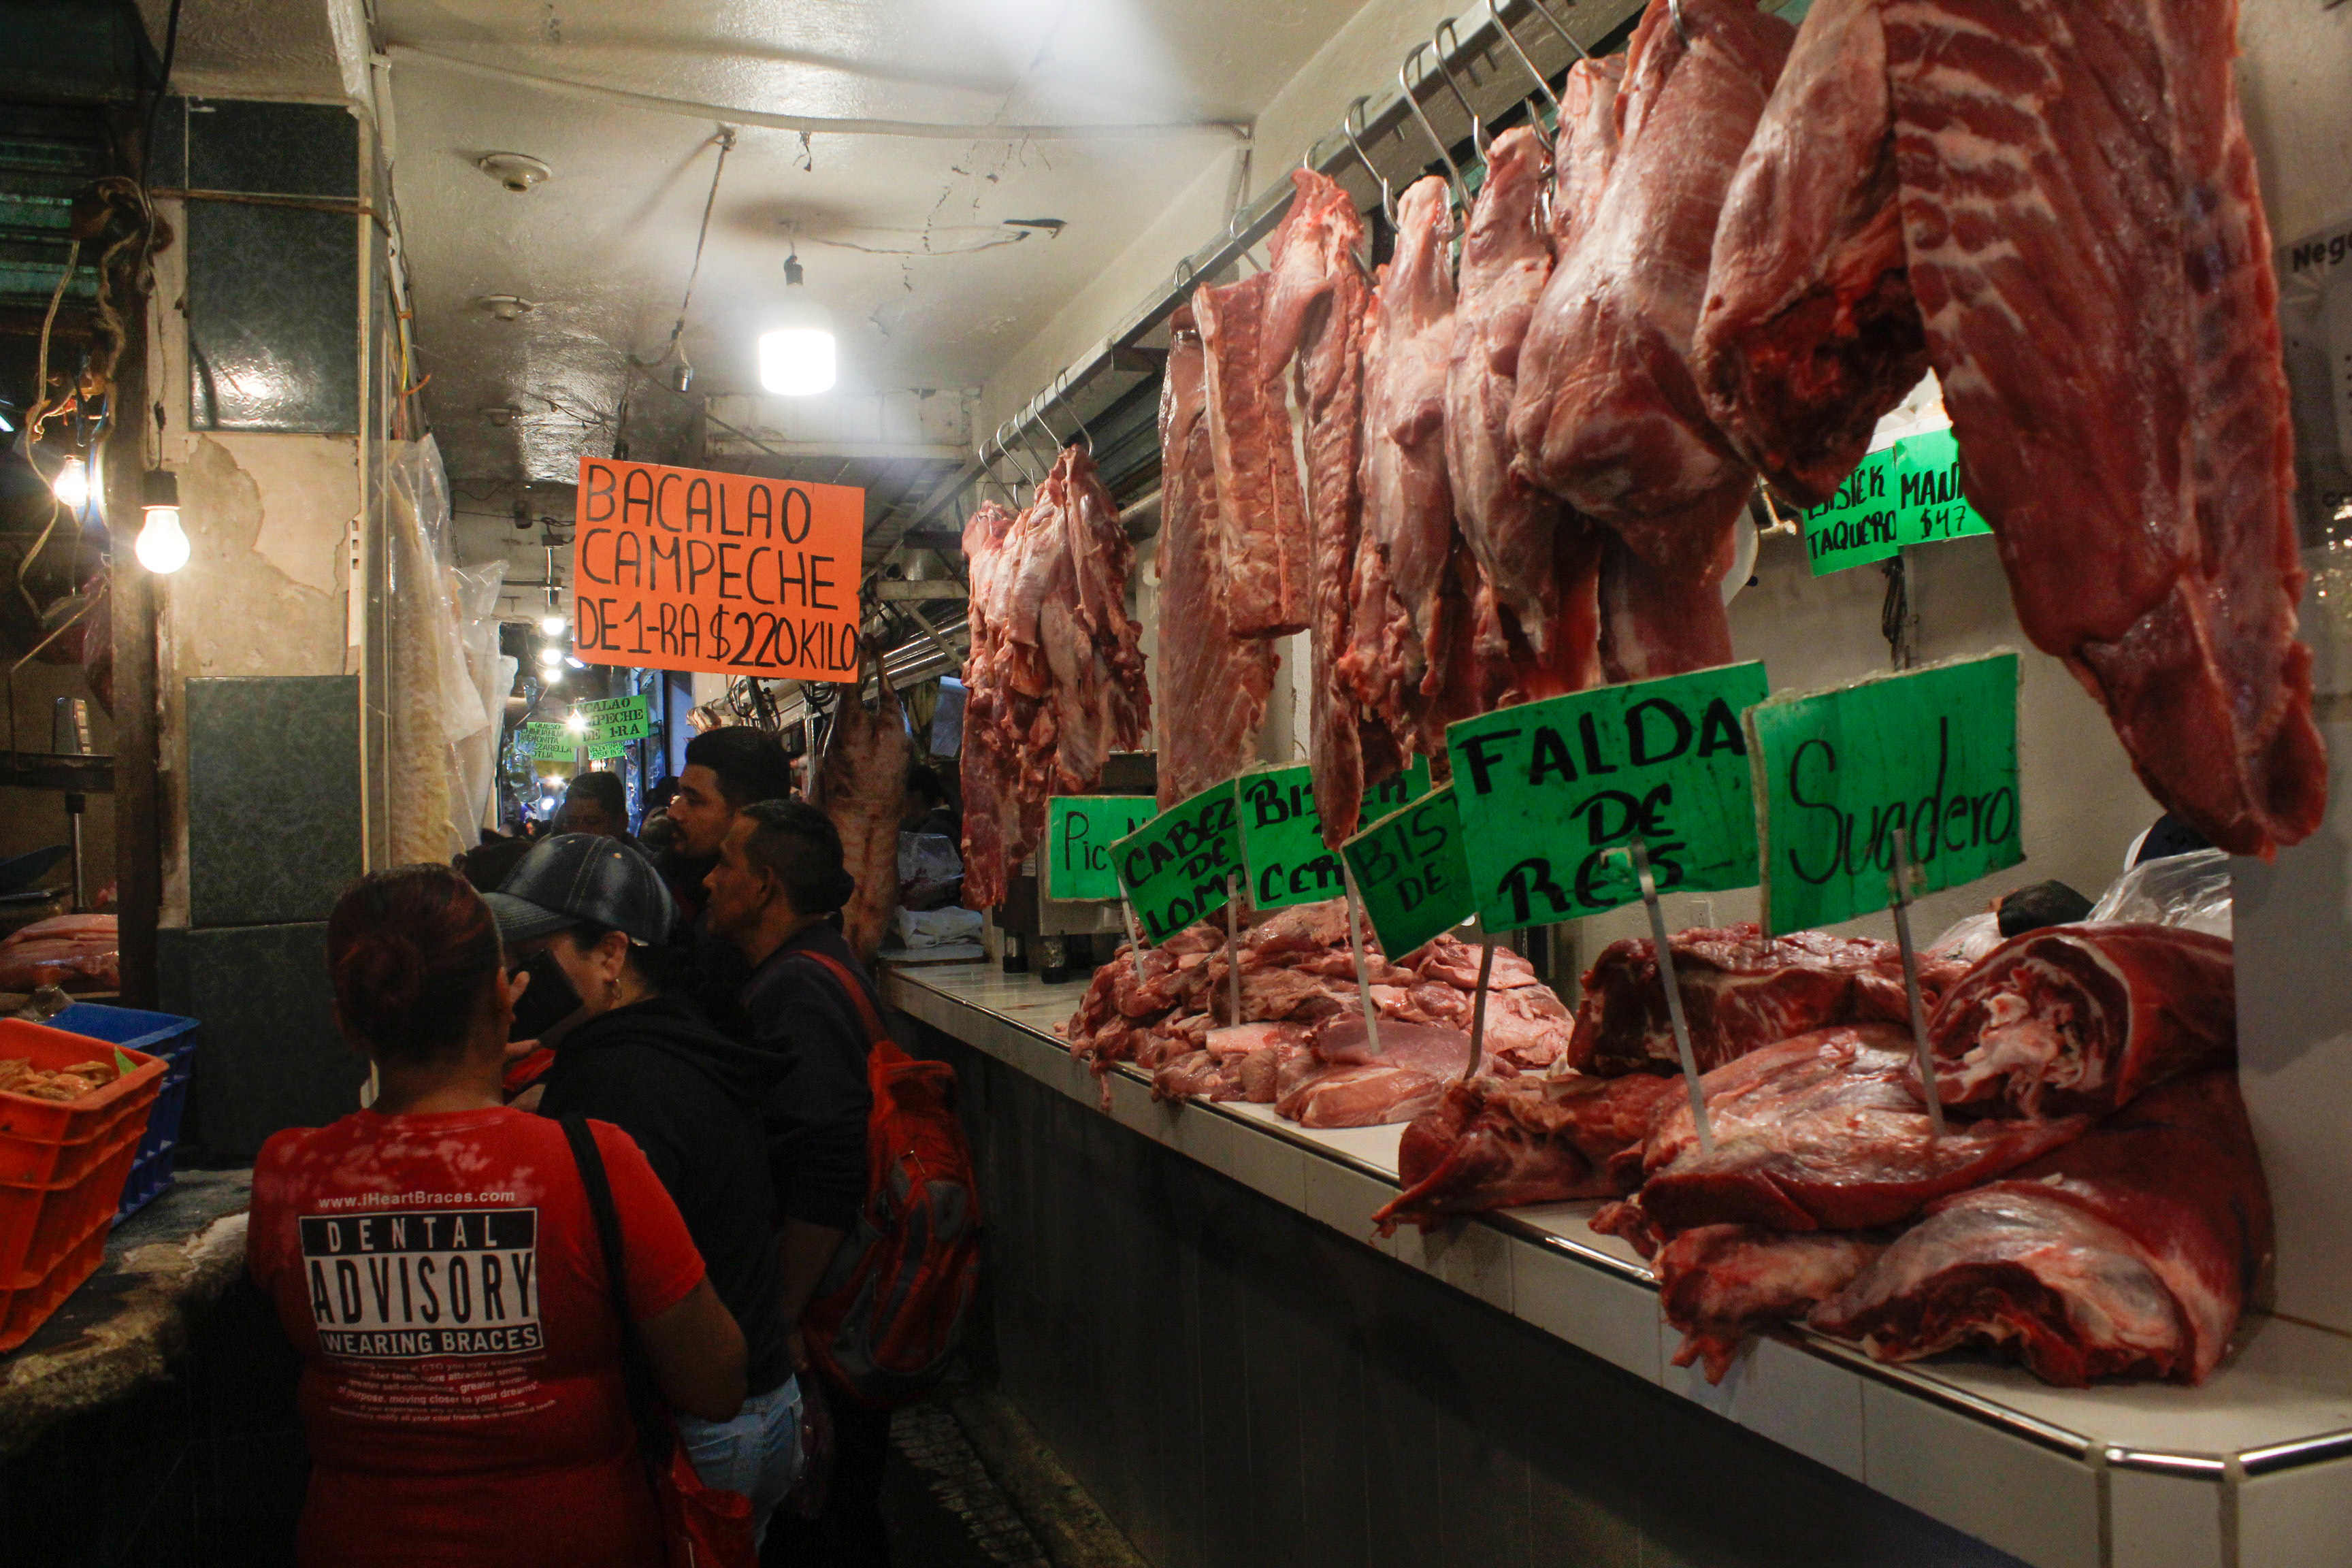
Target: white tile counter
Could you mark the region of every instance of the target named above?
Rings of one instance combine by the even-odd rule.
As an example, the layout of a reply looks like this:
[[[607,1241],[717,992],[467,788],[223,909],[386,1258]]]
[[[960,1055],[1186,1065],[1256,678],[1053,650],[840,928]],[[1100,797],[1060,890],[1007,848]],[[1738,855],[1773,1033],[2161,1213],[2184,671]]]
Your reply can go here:
[[[2250,1317],[2230,1360],[2202,1389],[2144,1382],[2075,1391],[2049,1388],[2019,1368],[1958,1355],[1910,1369],[1882,1366],[1851,1347],[1796,1330],[1751,1342],[1720,1387],[1668,1363],[1676,1337],[1662,1324],[1651,1271],[1631,1247],[1586,1227],[1592,1202],[1528,1206],[1378,1238],[1369,1216],[1395,1194],[1400,1126],[1328,1131],[1303,1129],[1253,1103],[1155,1102],[1146,1075],[1124,1066],[1110,1077],[1110,1115],[1123,1126],[1591,1354],[2029,1563],[2051,1568],[2339,1568],[2352,1562],[2352,1341],[2286,1320]],[[899,968],[888,975],[887,998],[901,1010],[1075,1100],[1098,1106],[1100,1086],[1051,1031],[1074,1010],[1083,991],[975,963]]]

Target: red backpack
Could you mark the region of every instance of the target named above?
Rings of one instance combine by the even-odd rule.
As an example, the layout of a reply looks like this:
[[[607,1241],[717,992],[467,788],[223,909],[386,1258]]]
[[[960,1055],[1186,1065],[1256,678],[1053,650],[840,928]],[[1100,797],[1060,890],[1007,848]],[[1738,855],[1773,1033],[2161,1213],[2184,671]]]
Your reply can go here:
[[[982,1216],[970,1148],[951,1105],[955,1073],[948,1064],[909,1058],[889,1036],[864,984],[843,963],[822,953],[803,952],[832,973],[856,1006],[868,1032],[872,1104],[867,1132],[868,1192],[854,1232],[845,1238],[802,1320],[807,1350],[835,1384],[869,1405],[888,1409],[918,1397],[939,1379],[955,1348],[977,1288]]]

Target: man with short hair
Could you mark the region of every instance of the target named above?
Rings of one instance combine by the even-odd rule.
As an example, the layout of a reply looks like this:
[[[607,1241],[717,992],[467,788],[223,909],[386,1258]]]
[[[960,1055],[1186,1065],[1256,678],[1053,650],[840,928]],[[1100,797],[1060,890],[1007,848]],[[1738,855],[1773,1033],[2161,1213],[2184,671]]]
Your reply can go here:
[[[742,725],[704,731],[688,742],[677,793],[667,809],[677,836],[656,863],[684,914],[674,941],[677,960],[674,991],[686,996],[717,1029],[739,1041],[751,1039],[739,995],[751,971],[734,944],[711,933],[704,918],[707,879],[718,861],[723,841],[742,809],[764,800],[789,798],[792,772],[779,738],[772,732]]]
[[[782,1295],[797,1366],[809,1369],[798,1322],[866,1197],[866,1127],[872,1103],[866,1068],[871,1042],[856,1001],[816,953],[840,964],[878,1015],[881,1001],[833,919],[856,886],[845,866],[838,831],[824,812],[801,800],[751,803],[737,812],[709,880],[708,924],[736,945],[751,968],[740,996],[752,1043],[775,1053],[782,1075],[759,1108],[782,1228]],[[776,1560],[822,1563],[828,1568],[865,1568],[887,1563],[878,1495],[887,1450],[888,1416],[845,1395],[831,1401],[836,1442],[835,1468],[824,1510],[814,1521],[780,1520]]]

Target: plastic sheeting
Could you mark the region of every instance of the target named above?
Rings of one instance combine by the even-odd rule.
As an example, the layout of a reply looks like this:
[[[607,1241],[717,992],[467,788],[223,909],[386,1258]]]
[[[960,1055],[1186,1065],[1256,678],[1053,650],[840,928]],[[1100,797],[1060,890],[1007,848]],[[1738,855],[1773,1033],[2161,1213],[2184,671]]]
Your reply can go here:
[[[496,678],[497,634],[493,615],[503,566],[461,573],[455,564],[448,487],[436,443],[429,436],[419,441],[388,443],[384,467],[388,644],[386,703],[391,862],[446,861],[474,843],[485,804],[473,781],[487,792],[496,736],[488,683]]]
[[[2218,849],[2207,849],[2146,861],[2129,869],[2107,889],[2087,918],[2091,921],[2152,923],[2184,927],[2225,939],[2233,938],[2233,887],[2228,855]]]

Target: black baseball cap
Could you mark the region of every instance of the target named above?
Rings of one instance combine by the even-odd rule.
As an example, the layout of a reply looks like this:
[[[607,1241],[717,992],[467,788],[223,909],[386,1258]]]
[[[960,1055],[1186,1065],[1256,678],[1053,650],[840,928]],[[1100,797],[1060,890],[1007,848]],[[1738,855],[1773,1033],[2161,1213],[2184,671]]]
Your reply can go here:
[[[619,840],[594,835],[562,833],[538,845],[513,868],[497,891],[485,895],[505,943],[513,944],[584,923],[621,930],[635,942],[658,945],[668,939],[674,917],[674,901],[660,875],[644,855]]]

